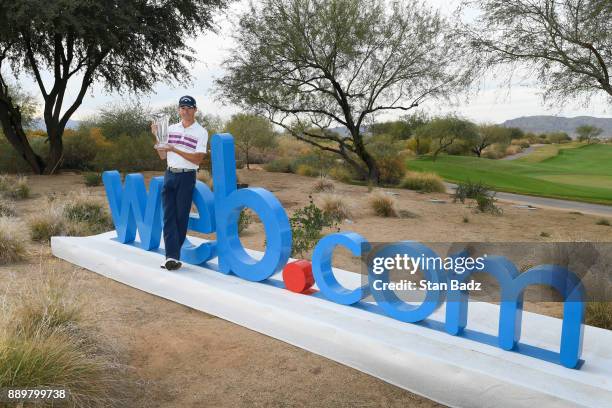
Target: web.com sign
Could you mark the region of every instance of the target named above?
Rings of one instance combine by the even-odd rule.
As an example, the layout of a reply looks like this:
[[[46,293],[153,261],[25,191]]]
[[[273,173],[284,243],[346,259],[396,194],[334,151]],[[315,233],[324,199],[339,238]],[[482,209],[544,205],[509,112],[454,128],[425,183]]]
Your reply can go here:
[[[404,322],[418,324],[428,329],[443,331],[447,333],[563,365],[569,368],[580,368],[582,346],[585,290],[577,276],[565,268],[554,265],[540,265],[521,273],[506,257],[490,256],[483,260],[481,272],[494,276],[499,283],[501,294],[498,336],[492,336],[467,329],[468,303],[468,292],[459,285],[450,286],[444,291],[441,284],[450,281],[465,282],[476,269],[464,268],[460,271],[435,266],[420,268],[429,284],[424,301],[417,305],[403,301],[391,288],[388,271],[369,267],[367,283],[355,289],[344,288],[333,275],[331,262],[334,249],[341,245],[358,257],[371,249],[367,240],[355,232],[341,232],[326,236],[319,241],[314,250],[312,260],[312,275],[320,291],[315,295],[327,300],[381,314]],[[214,193],[203,183],[197,182],[193,194],[193,201],[198,211],[198,216],[191,216],[188,229],[202,233],[216,233],[217,240],[194,246],[187,240],[181,251],[181,259],[188,263],[205,266],[206,262],[217,256],[220,273],[234,274],[241,278],[262,283],[285,267],[291,252],[292,237],[288,217],[279,200],[270,192],[262,188],[237,189],[233,136],[226,134],[215,134],[212,139],[212,153]],[[162,230],[161,188],[164,177],[153,177],[147,192],[142,174],[128,174],[123,185],[118,171],[107,171],[102,175],[119,242],[127,244],[135,242],[137,230],[141,241],[137,245],[147,251],[159,249]],[[564,300],[560,348],[559,353],[520,343],[523,294],[526,288],[532,285],[545,285],[553,287]],[[254,259],[245,250],[238,235],[238,221],[241,210],[247,207],[257,214],[265,228],[266,247],[263,259]],[[437,257],[436,253],[425,245],[412,241],[405,241],[385,246],[376,253],[376,257],[392,258],[398,255],[413,257]],[[446,318],[444,324],[427,318],[446,300]],[[372,294],[375,304],[363,301]]]

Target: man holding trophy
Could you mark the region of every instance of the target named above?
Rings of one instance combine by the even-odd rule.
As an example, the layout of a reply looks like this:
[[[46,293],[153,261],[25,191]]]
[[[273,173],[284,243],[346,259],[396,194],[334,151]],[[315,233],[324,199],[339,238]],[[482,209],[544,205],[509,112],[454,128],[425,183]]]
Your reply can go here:
[[[151,128],[157,139],[155,147],[161,159],[167,161],[167,169],[164,176],[164,182],[162,190],[162,203],[164,212],[163,229],[166,257],[165,261],[160,267],[170,270],[175,270],[181,267],[180,256],[180,250],[186,238],[188,223],[192,201],[192,196],[198,168],[206,153],[208,131],[195,121],[195,117],[197,110],[195,98],[188,96],[184,96],[179,99],[179,114],[181,119],[179,123],[168,126],[168,115],[158,115]]]

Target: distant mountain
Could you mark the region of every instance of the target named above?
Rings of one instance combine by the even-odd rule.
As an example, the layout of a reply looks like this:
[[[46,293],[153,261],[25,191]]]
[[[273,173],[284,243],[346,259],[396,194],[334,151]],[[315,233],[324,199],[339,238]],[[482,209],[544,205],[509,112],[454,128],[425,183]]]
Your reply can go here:
[[[581,116],[570,118],[555,116],[543,116],[531,116],[521,117],[505,121],[501,125],[505,127],[516,127],[526,132],[541,133],[561,131],[567,133],[572,136],[576,135],[575,129],[579,126],[584,125],[591,125],[603,129],[602,137],[612,137],[612,118],[601,118],[586,116]]]
[[[29,128],[33,130],[41,130],[46,131],[46,126],[43,118],[37,118]],[[68,120],[66,127],[68,129],[77,129],[79,126],[81,122],[76,120]]]

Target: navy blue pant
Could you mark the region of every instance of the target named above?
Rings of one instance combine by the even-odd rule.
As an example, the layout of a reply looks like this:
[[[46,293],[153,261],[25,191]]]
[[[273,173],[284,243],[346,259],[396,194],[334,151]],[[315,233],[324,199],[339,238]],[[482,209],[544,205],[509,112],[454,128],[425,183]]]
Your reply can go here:
[[[192,171],[179,173],[173,173],[167,170],[164,176],[164,182],[162,190],[162,203],[164,212],[163,229],[166,257],[180,260],[180,250],[184,242],[186,237],[194,187],[196,179],[196,172]]]

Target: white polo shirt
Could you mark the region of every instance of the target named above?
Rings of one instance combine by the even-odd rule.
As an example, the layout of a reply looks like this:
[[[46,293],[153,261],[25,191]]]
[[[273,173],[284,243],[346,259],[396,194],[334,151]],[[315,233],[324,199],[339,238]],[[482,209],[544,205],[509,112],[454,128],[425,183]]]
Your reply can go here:
[[[190,153],[205,153],[208,139],[208,133],[206,129],[202,127],[199,123],[195,122],[190,126],[186,128],[183,127],[182,122],[168,126],[168,143],[179,150]],[[167,154],[167,163],[168,167],[187,169],[198,169],[199,166],[194,163],[187,160],[176,153],[169,151]]]

